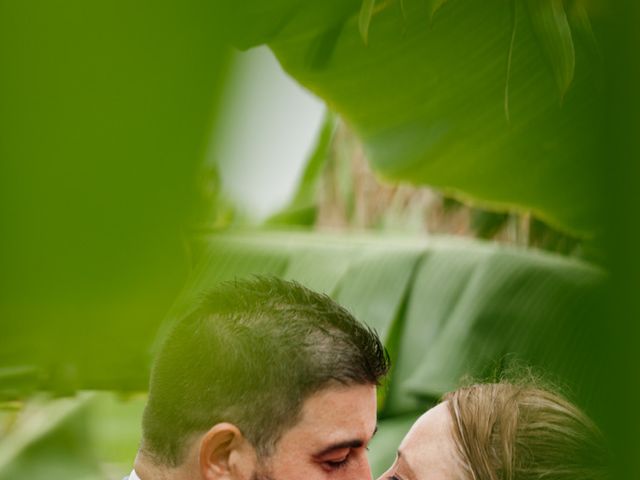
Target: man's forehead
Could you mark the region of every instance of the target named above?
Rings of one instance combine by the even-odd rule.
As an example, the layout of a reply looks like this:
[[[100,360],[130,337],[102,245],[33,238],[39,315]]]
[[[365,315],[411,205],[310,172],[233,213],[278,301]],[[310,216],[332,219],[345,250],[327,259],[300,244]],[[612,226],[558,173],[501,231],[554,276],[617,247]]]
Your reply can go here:
[[[351,438],[355,435],[369,440],[376,426],[376,391],[374,385],[335,385],[323,389],[313,394],[304,401],[299,422],[294,428],[322,435],[325,440],[332,441],[340,441],[345,439],[345,435]]]
[[[376,406],[376,389],[375,385],[369,384],[356,384],[352,385],[332,384],[308,396],[303,402],[302,411],[303,416],[331,415],[337,412],[345,411],[353,413],[355,403],[359,406]]]

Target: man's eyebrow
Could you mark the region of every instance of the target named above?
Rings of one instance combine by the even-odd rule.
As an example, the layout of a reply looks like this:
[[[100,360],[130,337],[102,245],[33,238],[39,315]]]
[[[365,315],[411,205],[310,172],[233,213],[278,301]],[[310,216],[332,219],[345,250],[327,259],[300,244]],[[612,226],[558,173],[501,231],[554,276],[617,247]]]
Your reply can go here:
[[[360,439],[353,439],[335,443],[325,448],[312,456],[317,457],[321,457],[327,454],[336,450],[344,449],[349,448],[360,448],[365,445],[364,441]],[[378,430],[377,424],[372,434],[372,438],[376,434]]]
[[[321,457],[333,451],[342,449],[351,448],[359,448],[363,446],[364,442],[359,439],[353,439],[333,444],[325,448],[321,451],[315,454],[314,453],[314,457]]]

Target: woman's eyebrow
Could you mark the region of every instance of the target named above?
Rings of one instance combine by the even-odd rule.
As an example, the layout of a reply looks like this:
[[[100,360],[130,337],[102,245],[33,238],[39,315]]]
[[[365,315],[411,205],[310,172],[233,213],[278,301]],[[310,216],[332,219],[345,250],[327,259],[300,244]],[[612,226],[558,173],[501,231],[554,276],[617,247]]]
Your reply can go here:
[[[411,478],[416,478],[414,471],[410,464],[410,463],[407,462],[406,456],[403,456],[401,450],[397,450],[397,460],[402,462],[403,466],[402,470],[406,472],[407,472],[408,475],[403,475],[402,479],[406,478],[413,479]]]

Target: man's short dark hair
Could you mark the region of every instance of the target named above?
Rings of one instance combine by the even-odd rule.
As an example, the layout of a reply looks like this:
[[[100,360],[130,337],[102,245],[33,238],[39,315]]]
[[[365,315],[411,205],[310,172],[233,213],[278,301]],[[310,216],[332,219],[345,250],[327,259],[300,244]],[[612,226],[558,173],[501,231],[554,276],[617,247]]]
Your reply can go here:
[[[378,384],[389,368],[389,357],[375,332],[359,322],[347,311],[327,296],[316,293],[296,283],[273,278],[254,278],[249,280],[224,283],[206,295],[196,309],[176,324],[161,348],[152,371],[148,401],[143,418],[143,452],[159,463],[177,467],[183,460],[185,447],[195,433],[203,433],[217,423],[228,422],[235,424],[256,449],[259,455],[268,457],[283,432],[297,423],[304,400],[314,393],[332,384]]]

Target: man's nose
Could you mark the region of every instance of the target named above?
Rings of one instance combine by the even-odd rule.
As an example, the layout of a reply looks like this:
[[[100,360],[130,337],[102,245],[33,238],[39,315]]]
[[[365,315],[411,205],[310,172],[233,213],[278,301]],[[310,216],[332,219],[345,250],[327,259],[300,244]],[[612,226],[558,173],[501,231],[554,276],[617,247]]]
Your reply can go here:
[[[356,477],[355,475],[353,480],[372,480],[372,475],[371,470],[367,456],[365,455],[362,460],[363,461],[359,462],[359,466]]]

